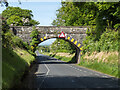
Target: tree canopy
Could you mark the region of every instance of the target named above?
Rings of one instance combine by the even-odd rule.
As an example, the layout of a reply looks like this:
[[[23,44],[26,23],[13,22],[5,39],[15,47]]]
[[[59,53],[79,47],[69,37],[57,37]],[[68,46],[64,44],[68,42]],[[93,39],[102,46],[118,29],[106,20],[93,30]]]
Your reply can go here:
[[[97,27],[97,31],[100,26],[103,30],[109,23],[109,26],[111,26],[111,28],[118,28],[118,25],[120,25],[120,2],[61,2],[62,6],[61,8],[57,10],[57,15],[56,13],[57,18],[52,22],[52,25],[57,26],[92,26],[96,25]]]
[[[90,31],[96,33],[96,40],[98,40],[99,39],[101,34],[104,32],[106,27],[108,27],[112,29],[118,29],[120,25],[120,2],[61,2],[62,6],[61,8],[57,10],[57,14],[56,15],[57,17],[54,21],[53,19],[52,25],[57,26],[94,26],[95,28],[95,30]]]
[[[117,38],[117,40],[120,39],[117,34],[118,34],[118,30],[120,29],[120,2],[63,2],[61,3],[62,7],[58,9],[56,15],[57,17],[54,21],[53,19],[52,25],[57,26],[90,26],[86,33],[87,35],[86,40],[83,41],[83,45],[86,51],[85,52],[89,51],[98,50],[96,51],[105,50],[117,50],[118,47],[114,46],[119,44],[118,43],[115,38]],[[106,39],[107,39],[105,44],[103,38]],[[110,37],[110,39],[108,38],[106,38],[106,36]],[[115,37],[114,39],[112,38],[114,35]],[[110,45],[107,43],[111,43]],[[102,46],[103,45],[105,46]],[[96,46],[96,49],[95,48]],[[104,48],[101,48],[102,47]]]
[[[6,10],[3,11],[2,14],[3,17],[6,18],[7,22],[8,25],[19,26],[28,26],[37,25],[40,23],[37,21],[32,19],[33,15],[31,10],[23,9],[22,9],[19,7],[7,7]]]

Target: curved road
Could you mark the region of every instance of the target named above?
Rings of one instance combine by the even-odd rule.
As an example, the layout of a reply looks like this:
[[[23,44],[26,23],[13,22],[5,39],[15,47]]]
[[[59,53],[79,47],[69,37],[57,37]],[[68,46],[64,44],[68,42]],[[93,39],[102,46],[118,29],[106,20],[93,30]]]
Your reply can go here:
[[[117,90],[118,86],[118,80],[115,78],[102,73],[91,70],[81,67],[71,64],[66,63],[60,60],[55,59],[55,58],[40,54],[38,53],[40,52],[36,52],[37,56],[37,62],[36,71],[34,73],[34,77],[30,77],[30,78],[34,78],[32,82],[33,87],[38,89],[36,90],[39,90],[41,88],[116,88]]]

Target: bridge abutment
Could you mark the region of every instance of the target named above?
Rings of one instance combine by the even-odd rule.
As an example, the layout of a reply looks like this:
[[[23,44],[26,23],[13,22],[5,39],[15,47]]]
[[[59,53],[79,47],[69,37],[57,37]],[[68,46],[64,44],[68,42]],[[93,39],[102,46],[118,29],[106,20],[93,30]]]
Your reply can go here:
[[[78,47],[76,50],[75,56],[76,62],[75,63],[79,64],[80,62],[81,57],[80,53],[80,49]]]

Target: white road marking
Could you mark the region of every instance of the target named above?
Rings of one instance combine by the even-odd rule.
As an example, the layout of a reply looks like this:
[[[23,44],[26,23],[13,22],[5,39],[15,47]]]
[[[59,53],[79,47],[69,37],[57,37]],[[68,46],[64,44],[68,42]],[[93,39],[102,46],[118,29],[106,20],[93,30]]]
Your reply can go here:
[[[76,69],[77,71],[77,68],[73,68]]]
[[[72,67],[72,68],[76,69],[73,67]]]
[[[44,62],[44,64],[48,71],[47,70],[46,76],[47,76],[50,71],[50,70],[46,64]],[[43,83],[46,77],[45,77],[44,77],[40,85],[40,88]]]
[[[83,72],[81,71],[86,72],[88,71],[84,71],[71,65],[65,64],[72,68],[78,71],[79,71]],[[100,74],[102,73],[98,72],[99,74],[90,73],[92,72],[88,73],[90,74],[94,74],[92,75],[100,76],[99,73]],[[107,76],[102,76],[103,77],[110,78]]]
[[[74,66],[68,65],[69,66],[72,68],[73,68],[79,71],[83,71],[81,69],[73,67]],[[86,71],[85,70],[85,72],[86,72]]]
[[[71,67],[75,69],[76,70],[86,72],[88,71],[84,71],[80,69],[74,67],[74,66],[68,65]],[[100,74],[102,73],[98,72],[99,74],[90,73],[92,72],[88,73],[90,74],[94,74],[92,75],[100,76],[99,73]],[[103,77],[110,78],[107,76],[102,76]]]
[[[100,75],[98,74],[94,74],[98,76]]]
[[[79,69],[79,71],[83,71],[81,70]]]
[[[92,74],[94,73],[89,73]]]
[[[83,71],[86,72],[88,71]]]
[[[101,76],[104,77],[108,78],[108,76]]]
[[[48,71],[47,71],[46,75],[49,75],[47,74],[51,71],[50,70],[46,64],[44,64]]]

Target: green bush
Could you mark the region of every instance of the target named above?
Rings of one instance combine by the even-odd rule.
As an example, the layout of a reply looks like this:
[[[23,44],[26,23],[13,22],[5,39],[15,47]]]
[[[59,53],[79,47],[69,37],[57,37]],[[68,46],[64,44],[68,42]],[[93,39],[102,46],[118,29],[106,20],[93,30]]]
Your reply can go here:
[[[94,37],[93,39],[90,34],[85,38],[87,39],[83,41],[83,52],[82,50],[83,53],[97,51],[97,52],[104,51],[118,51],[119,44],[118,39],[119,41],[120,37],[118,34],[118,31],[116,31],[109,29],[105,29],[107,30],[103,33],[98,41],[94,41]]]
[[[13,35],[8,31],[8,32],[2,34],[2,43],[3,47],[12,47],[13,43],[12,39]]]
[[[18,48],[26,49],[30,54],[34,55],[36,54],[32,52],[29,44],[25,42],[17,36],[15,36],[8,30],[7,32],[3,33],[2,34],[2,43],[3,47],[11,49],[15,47],[20,47]]]
[[[19,37],[15,36],[12,38],[12,40],[15,46],[17,46],[21,48],[23,47],[23,42]]]
[[[31,44],[29,45],[33,47],[31,51],[34,53],[36,51],[37,47],[38,43],[39,45],[39,40],[38,39],[39,33],[37,29],[36,29],[34,25],[33,28],[31,29],[33,29],[30,35],[30,36],[32,39],[31,43],[29,43]]]
[[[101,36],[100,41],[99,41],[102,46],[103,44],[103,47],[101,47],[101,51],[118,51],[118,45],[119,47],[118,43],[118,39],[120,39],[120,37],[118,35],[118,31],[108,31],[104,32]]]
[[[18,88],[17,85],[21,84],[21,79],[25,71],[26,70],[27,70],[31,62],[35,60],[35,58],[25,50],[17,48],[12,50],[8,48],[2,48],[2,61],[3,59],[2,64],[2,90],[8,90],[14,86],[17,88]],[[20,54],[21,52],[25,54],[21,55]]]

